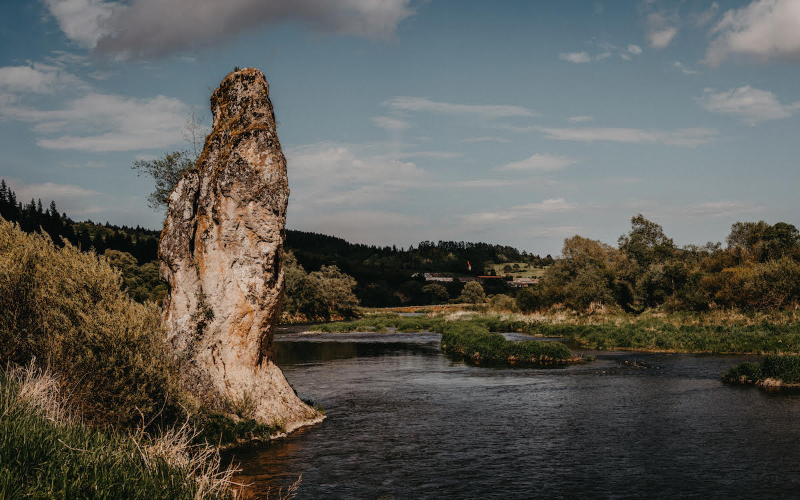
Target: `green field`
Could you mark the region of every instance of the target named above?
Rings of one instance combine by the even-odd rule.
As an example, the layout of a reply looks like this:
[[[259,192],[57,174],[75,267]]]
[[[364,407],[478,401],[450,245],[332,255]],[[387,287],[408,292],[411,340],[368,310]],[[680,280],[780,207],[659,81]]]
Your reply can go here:
[[[509,263],[494,264],[493,269],[498,276],[504,276],[507,274],[517,278],[532,278],[541,277],[545,272],[547,268],[539,268],[535,267],[531,264],[522,262],[511,262]],[[506,271],[506,266],[511,266],[511,271]],[[516,264],[517,268],[514,267]]]

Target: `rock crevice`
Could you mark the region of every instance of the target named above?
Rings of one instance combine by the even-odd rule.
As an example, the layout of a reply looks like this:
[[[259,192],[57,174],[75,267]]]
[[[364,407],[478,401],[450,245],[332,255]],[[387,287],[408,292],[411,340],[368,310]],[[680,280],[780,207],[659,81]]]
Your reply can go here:
[[[167,216],[159,247],[162,277],[170,287],[163,314],[169,340],[181,362],[183,383],[205,406],[223,411],[242,401],[253,401],[252,417],[267,423],[279,421],[290,430],[318,417],[317,412],[300,401],[273,360],[272,339],[280,312],[284,284],[283,261],[284,228],[289,192],[285,160],[277,135],[267,81],[259,70],[248,68],[228,74],[211,97],[213,127],[195,168],[183,177],[170,197]]]

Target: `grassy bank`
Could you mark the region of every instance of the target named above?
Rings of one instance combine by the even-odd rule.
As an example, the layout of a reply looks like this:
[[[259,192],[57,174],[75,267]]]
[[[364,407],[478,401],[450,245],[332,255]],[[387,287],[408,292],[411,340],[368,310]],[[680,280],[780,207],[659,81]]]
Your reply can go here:
[[[13,369],[0,375],[0,498],[90,498],[171,499],[232,498],[230,477],[234,471],[220,467],[219,456],[212,447],[190,445],[194,436],[186,426],[174,431],[168,431],[155,438],[143,433],[129,433],[91,428],[81,424],[59,396],[59,384],[54,378],[33,370]]]
[[[578,360],[564,344],[557,342],[529,341],[514,342],[506,340],[501,334],[491,333],[483,327],[469,322],[454,322],[446,325],[442,334],[441,345],[443,352],[453,355],[457,355],[476,363],[504,364],[517,365],[556,365]]]
[[[800,356],[794,355],[769,355],[760,363],[747,362],[735,366],[723,373],[722,380],[727,383],[742,384],[752,384],[764,387],[800,387]]]
[[[747,314],[732,312],[662,314],[657,312],[634,315],[624,313],[585,315],[560,310],[550,314],[497,314],[469,311],[451,312],[404,318],[395,314],[377,314],[352,322],[316,325],[310,330],[324,332],[348,332],[361,331],[384,332],[394,329],[400,332],[428,331],[442,333],[447,325],[453,322],[474,324],[491,332],[518,332],[547,337],[559,337],[580,343],[584,347],[603,350],[620,349],[672,352],[773,354],[786,353],[800,353],[800,320],[791,312],[768,314]]]

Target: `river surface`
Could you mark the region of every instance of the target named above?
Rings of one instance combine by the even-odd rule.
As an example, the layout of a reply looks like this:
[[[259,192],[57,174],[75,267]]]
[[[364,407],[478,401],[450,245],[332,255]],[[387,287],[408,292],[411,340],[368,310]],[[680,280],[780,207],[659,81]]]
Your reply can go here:
[[[328,417],[323,423],[268,444],[229,452],[243,470],[239,480],[253,485],[247,490],[257,498],[294,482],[302,473],[297,499],[415,499],[420,498],[459,499],[691,497],[706,498],[773,498],[800,497],[800,393],[768,393],[755,388],[722,385],[720,373],[745,358],[574,350],[598,356],[595,363],[548,369],[474,367],[440,354],[438,334],[285,334],[276,335],[276,361],[301,398],[323,404]]]

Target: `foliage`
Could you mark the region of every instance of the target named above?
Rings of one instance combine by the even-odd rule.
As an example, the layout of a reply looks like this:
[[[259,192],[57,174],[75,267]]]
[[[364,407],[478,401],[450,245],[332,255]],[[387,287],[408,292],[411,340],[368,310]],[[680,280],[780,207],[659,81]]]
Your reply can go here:
[[[537,364],[563,364],[573,357],[571,351],[561,342],[532,341],[508,341],[502,335],[490,332],[485,328],[471,322],[456,321],[445,325],[441,339],[441,347],[444,352],[461,356],[473,362],[482,363],[501,363],[514,365]]]
[[[193,168],[196,158],[186,149],[166,153],[162,156],[152,160],[136,160],[131,168],[137,171],[138,176],[145,175],[151,177],[155,184],[155,190],[148,197],[148,204],[153,210],[160,211],[167,209],[169,197],[185,173]]]
[[[785,384],[792,385],[800,384],[800,356],[796,355],[769,355],[760,363],[746,362],[735,366],[723,373],[722,377],[723,381],[731,383],[754,384],[759,384],[769,379]]]
[[[489,306],[491,310],[500,312],[502,311],[519,312],[519,308],[515,299],[505,294],[497,294],[488,297]]]
[[[537,302],[532,295],[522,295],[522,310],[534,310],[560,303],[579,311],[585,310],[595,303],[617,305],[628,311],[639,312],[644,308],[702,311],[722,307],[749,310],[780,310],[800,303],[800,234],[794,226],[781,222],[771,225],[764,222],[734,224],[725,249],[719,244],[709,243],[702,247],[691,245],[679,250],[665,234],[661,226],[638,215],[633,217],[631,231],[619,238],[619,250],[599,242],[576,236],[565,240],[562,258],[546,271],[541,287],[541,302]]]
[[[122,275],[104,260],[91,253],[83,253],[69,244],[57,249],[46,235],[24,233],[11,223],[0,220],[0,360],[23,365],[34,359],[49,366],[61,376],[65,389],[73,395],[73,402],[87,421],[97,424],[131,424],[144,418],[148,421],[159,413],[165,419],[181,411],[177,406],[179,393],[170,358],[160,330],[159,309],[155,306],[136,303],[122,291]]]
[[[116,431],[91,429],[67,418],[65,414],[56,416],[42,408],[62,405],[57,392],[46,386],[58,385],[45,374],[21,376],[0,374],[0,491],[0,498],[115,498],[138,499],[195,499],[232,498],[230,477],[233,471],[221,469],[218,452],[209,448],[190,445],[186,428],[154,438],[142,433],[131,435]]]
[[[324,266],[318,271],[307,274],[291,252],[287,252],[285,256],[285,291],[284,310],[290,314],[302,314],[309,320],[330,320],[333,315],[349,318],[357,314],[358,300],[353,292],[357,282],[351,277],[343,273],[335,266]]]
[[[472,303],[474,304],[483,303],[486,299],[486,295],[482,286],[480,283],[474,281],[466,283],[458,300],[462,302]]]
[[[426,285],[422,288],[422,292],[428,295],[430,303],[435,304],[446,303],[449,299],[449,294],[447,290],[443,285],[436,283],[433,283]]]

